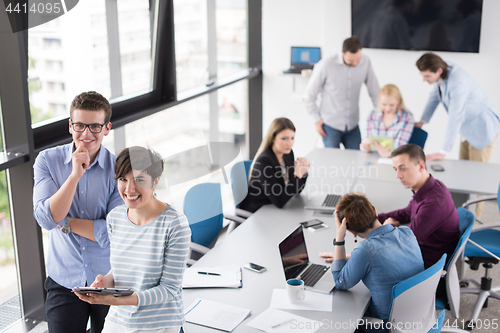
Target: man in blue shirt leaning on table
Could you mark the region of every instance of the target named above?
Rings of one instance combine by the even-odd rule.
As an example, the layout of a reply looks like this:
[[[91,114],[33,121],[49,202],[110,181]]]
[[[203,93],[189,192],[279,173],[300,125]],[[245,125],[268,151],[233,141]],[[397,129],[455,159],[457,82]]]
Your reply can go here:
[[[89,316],[91,320],[91,333],[101,332],[109,306],[99,305],[91,305],[82,301],[70,291],[76,286],[89,286],[98,274],[107,274],[110,269],[110,250],[106,224],[106,216],[114,207],[123,204],[114,179],[114,166],[116,157],[101,145],[103,138],[109,134],[111,127],[111,107],[106,98],[95,92],[84,92],[74,98],[70,108],[69,130],[73,139],[72,143],[41,151],[34,164],[34,216],[41,227],[49,231],[49,241],[46,267],[48,276],[45,283],[47,294],[45,309],[50,333],[85,332]]]

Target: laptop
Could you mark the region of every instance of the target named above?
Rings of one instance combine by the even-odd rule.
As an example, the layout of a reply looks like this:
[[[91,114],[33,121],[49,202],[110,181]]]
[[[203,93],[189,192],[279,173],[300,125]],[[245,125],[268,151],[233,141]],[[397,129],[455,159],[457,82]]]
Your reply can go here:
[[[322,293],[330,293],[334,288],[335,284],[329,266],[310,263],[308,259],[308,255],[303,232],[302,226],[299,226],[279,244],[279,248],[286,280],[294,278],[299,278],[304,281],[305,289]]]
[[[309,206],[305,206],[304,209],[308,210],[312,210],[321,212],[321,211],[333,213],[338,202],[342,197],[342,195],[328,194],[323,201],[324,202],[320,205],[322,206],[317,205]]]
[[[317,62],[321,59],[321,51],[319,47],[299,47],[291,46],[291,61],[290,68],[283,73],[301,73],[302,70],[307,69],[312,69]]]

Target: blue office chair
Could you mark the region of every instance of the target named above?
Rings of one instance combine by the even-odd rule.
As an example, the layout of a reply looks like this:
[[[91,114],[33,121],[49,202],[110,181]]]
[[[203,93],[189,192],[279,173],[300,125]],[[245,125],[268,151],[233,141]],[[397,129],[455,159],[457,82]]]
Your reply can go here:
[[[489,271],[494,265],[500,263],[500,230],[495,229],[500,227],[500,222],[487,223],[474,227],[464,251],[465,262],[469,265],[472,270],[478,270],[480,263],[485,269],[485,275],[481,278],[481,282],[471,279],[461,279],[461,293],[468,294],[478,294],[478,298],[476,302],[469,321],[465,323],[472,329],[477,321],[481,309],[488,307],[488,298],[492,297],[500,300],[500,286],[492,287],[492,280],[489,276]],[[500,211],[500,185],[497,196],[482,197],[475,200],[471,200],[464,203],[463,207],[467,207],[472,204],[483,201],[496,200]],[[472,283],[476,288],[467,287]]]
[[[251,160],[244,160],[246,161],[238,162],[233,165],[230,174],[231,185],[235,206],[235,215],[231,215],[225,214],[226,218],[232,221],[228,228],[228,232],[232,232],[239,224],[243,223],[246,219],[252,215],[252,213],[247,211],[240,208],[239,205],[245,198],[248,192],[248,182],[250,169],[252,162]]]
[[[237,162],[232,168],[230,174],[231,186],[236,207],[239,209],[239,205],[245,198],[248,192],[248,182],[250,169],[252,162],[251,160],[246,160],[241,162]]]
[[[222,228],[223,218],[221,187],[219,183],[203,183],[194,186],[187,192],[184,201],[183,211],[187,218],[192,232],[190,248],[194,251],[202,255],[207,253],[216,240]],[[189,265],[194,263],[193,257],[199,259],[200,255],[196,256],[192,252],[191,259],[187,261]]]
[[[422,129],[417,127],[414,127],[411,138],[410,137],[409,143],[418,145],[423,149],[425,145],[428,135],[428,133]]]
[[[392,290],[392,299],[389,320],[387,325],[391,333],[440,333],[444,319],[445,311],[442,311],[436,319],[435,306],[435,292],[446,261],[446,254],[444,254],[438,262],[424,271],[417,274],[395,285]],[[374,323],[373,318],[363,318],[370,322]],[[375,320],[375,322],[382,323],[382,320]],[[411,322],[411,328],[406,324]]]
[[[457,210],[460,218],[459,225],[461,236],[454,252],[452,256],[445,266],[446,295],[444,297],[436,298],[436,310],[441,310],[445,309],[448,303],[450,311],[454,318],[459,318],[460,298],[460,287],[459,278],[456,265],[458,259],[462,256],[463,252],[473,228],[475,220],[473,213],[463,208],[458,208]],[[452,331],[456,332],[462,330],[453,329]],[[449,331],[447,328],[443,331]]]

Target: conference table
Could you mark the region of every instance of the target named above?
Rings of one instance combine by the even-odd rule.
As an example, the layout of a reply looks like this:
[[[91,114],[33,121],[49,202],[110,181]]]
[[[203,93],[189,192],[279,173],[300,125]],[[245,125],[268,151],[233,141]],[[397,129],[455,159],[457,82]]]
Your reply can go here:
[[[281,210],[273,205],[266,205],[261,208],[199,260],[194,266],[200,267],[234,265],[242,267],[250,261],[268,268],[262,274],[243,269],[243,287],[236,289],[225,288],[209,289],[183,289],[184,306],[188,307],[197,297],[249,309],[252,313],[233,332],[258,332],[246,324],[270,307],[273,289],[285,289],[286,284],[278,248],[278,244],[302,222],[315,218],[313,211],[304,209],[305,206],[320,206],[326,194],[343,194],[354,191],[364,193],[379,212],[385,212],[405,207],[412,198],[412,191],[404,188],[395,177],[395,173],[391,165],[377,164],[378,155],[356,151],[325,148],[314,150],[306,156],[311,162],[308,179],[304,190],[300,195],[293,197]],[[332,312],[287,310],[286,311],[310,319],[320,321],[325,325],[317,331],[354,332],[352,323],[362,318],[371,297],[368,288],[361,282],[349,290],[334,290],[332,294]],[[476,182],[477,188],[471,178],[455,180],[451,173],[472,170],[475,165],[470,165],[464,161],[440,161],[446,170],[435,177],[439,179],[449,179],[454,190],[465,192],[470,190],[474,193],[489,194],[497,192],[488,182]],[[309,259],[313,263],[324,263],[317,253],[321,251],[333,251],[332,241],[335,236],[335,223],[333,217],[318,217],[330,227],[314,233],[304,230]],[[192,324],[186,323],[186,332],[214,332],[214,329]],[[493,177],[500,178],[500,165],[480,165]],[[350,253],[356,244],[352,235],[348,232],[346,236],[346,252]],[[494,182],[498,185],[498,180],[489,180]]]

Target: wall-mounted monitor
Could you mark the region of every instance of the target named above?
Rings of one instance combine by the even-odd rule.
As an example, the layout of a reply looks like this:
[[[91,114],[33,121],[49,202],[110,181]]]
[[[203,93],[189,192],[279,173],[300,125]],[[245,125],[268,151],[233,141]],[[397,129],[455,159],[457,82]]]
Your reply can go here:
[[[360,39],[363,47],[372,48],[462,52],[479,53],[483,0],[352,0],[352,34]]]

